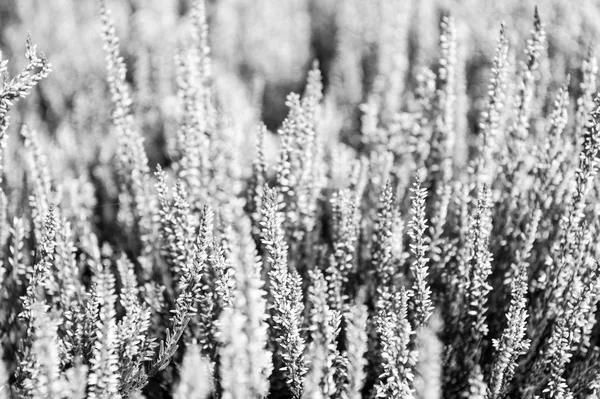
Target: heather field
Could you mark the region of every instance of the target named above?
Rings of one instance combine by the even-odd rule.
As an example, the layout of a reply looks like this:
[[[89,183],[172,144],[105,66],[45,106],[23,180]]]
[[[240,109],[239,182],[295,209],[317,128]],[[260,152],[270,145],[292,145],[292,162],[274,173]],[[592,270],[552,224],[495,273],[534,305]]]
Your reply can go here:
[[[600,52],[600,0],[406,0],[0,0],[0,399],[374,399],[415,399],[600,398],[600,183],[600,103],[597,56]]]

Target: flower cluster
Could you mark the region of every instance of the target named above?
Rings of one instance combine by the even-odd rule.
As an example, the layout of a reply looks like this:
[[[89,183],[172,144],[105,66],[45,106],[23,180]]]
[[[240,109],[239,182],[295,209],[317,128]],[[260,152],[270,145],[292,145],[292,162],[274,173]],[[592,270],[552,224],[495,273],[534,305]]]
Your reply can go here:
[[[469,38],[468,28],[475,25],[459,2],[374,0],[226,2],[133,2],[121,8],[109,0],[100,0],[91,13],[102,28],[95,47],[105,52],[106,73],[85,73],[85,86],[60,90],[50,64],[28,37],[25,42],[27,64],[14,75],[7,59],[0,64],[0,398],[148,398],[294,398],[586,398],[600,395],[600,245],[599,159],[600,147],[600,104],[594,48],[575,48],[582,33],[596,39],[590,26],[574,32],[553,26],[569,16],[574,25],[586,20],[576,9],[557,9],[560,0],[533,10],[533,28],[527,40],[517,41],[521,20],[515,15],[487,37]],[[287,79],[304,70],[307,82],[278,81],[259,72],[283,69],[262,52],[273,49],[284,58],[297,60],[312,45],[316,59],[279,74]],[[34,2],[22,0],[14,8],[56,7],[51,14],[66,19],[89,6],[74,1]],[[73,75],[72,85],[82,83],[75,63],[60,63],[60,50],[49,45],[57,76]],[[270,20],[253,27],[256,16],[268,15],[282,35],[269,33]],[[0,26],[0,43],[11,45],[4,28]],[[129,33],[120,33],[124,20],[132,21]],[[439,36],[432,28],[439,17]]]

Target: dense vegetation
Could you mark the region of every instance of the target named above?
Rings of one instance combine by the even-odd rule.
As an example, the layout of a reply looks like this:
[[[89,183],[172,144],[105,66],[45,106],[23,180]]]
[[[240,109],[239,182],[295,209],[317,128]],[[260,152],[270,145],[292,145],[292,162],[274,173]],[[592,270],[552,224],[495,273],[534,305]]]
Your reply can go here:
[[[48,49],[47,56],[38,50],[36,33],[24,41],[26,65],[19,70],[19,56],[10,44],[11,62],[0,59],[0,315],[0,398],[442,398],[596,398],[600,387],[599,279],[600,183],[596,178],[600,145],[600,96],[596,96],[598,68],[593,43],[598,33],[585,22],[598,11],[586,1],[570,9],[558,1],[530,11],[532,26],[525,40],[515,4],[506,24],[497,21],[494,46],[483,46],[488,34],[467,41],[464,26],[482,24],[453,3],[375,0],[235,2],[129,2],[130,10],[115,2],[27,2],[0,8],[0,20],[19,14],[25,27],[42,19],[35,11],[58,10],[66,37],[39,39],[69,44]],[[80,51],[91,30],[98,50],[103,42],[105,72],[88,67]],[[583,27],[579,33],[543,25],[545,12]],[[115,25],[131,15],[132,30],[122,46]],[[20,36],[14,26],[0,33],[0,46]],[[84,29],[82,14],[100,21],[101,29]],[[428,42],[439,21],[439,46]],[[301,74],[306,74],[306,85],[297,85]]]

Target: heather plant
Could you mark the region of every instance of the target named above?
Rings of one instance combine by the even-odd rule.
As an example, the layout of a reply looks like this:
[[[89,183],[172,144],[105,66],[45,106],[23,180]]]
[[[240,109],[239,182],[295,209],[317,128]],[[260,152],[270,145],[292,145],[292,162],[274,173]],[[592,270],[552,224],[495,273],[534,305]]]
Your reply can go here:
[[[459,2],[370,0],[266,2],[227,2],[181,1],[178,8],[158,2],[131,2],[130,9],[108,0],[67,11],[70,0],[52,6],[66,22],[65,32],[92,31],[71,20],[76,14],[97,28],[93,47],[104,52],[104,72],[100,51],[87,54],[100,60],[86,66],[47,37],[24,38],[26,65],[20,70],[14,39],[19,28],[0,29],[0,45],[8,43],[0,68],[0,398],[349,398],[591,398],[600,395],[598,303],[600,299],[598,169],[600,145],[600,97],[597,93],[596,30],[586,22],[595,9],[586,1],[568,11],[560,0],[531,8],[528,34],[520,6],[510,0],[504,4],[506,20],[484,29]],[[43,2],[28,10],[20,2],[12,12],[26,25],[39,23]],[[72,35],[68,49],[83,46],[88,37]],[[166,15],[154,27],[152,13],[159,10]],[[468,30],[487,33],[468,39]],[[555,24],[559,14],[572,24]],[[501,6],[491,5],[483,21]],[[273,26],[263,15],[277,16]],[[292,82],[304,73],[306,83]]]

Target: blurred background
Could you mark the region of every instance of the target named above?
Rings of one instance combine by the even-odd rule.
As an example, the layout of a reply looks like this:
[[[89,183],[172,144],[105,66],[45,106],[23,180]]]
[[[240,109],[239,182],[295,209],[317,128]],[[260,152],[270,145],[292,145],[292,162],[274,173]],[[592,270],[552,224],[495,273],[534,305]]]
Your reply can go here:
[[[394,112],[408,106],[416,75],[424,66],[437,71],[441,17],[450,14],[456,18],[458,51],[464,95],[460,99],[464,112],[458,122],[464,139],[477,133],[474,122],[484,100],[488,76],[501,22],[506,22],[514,65],[523,59],[523,52],[532,24],[535,2],[530,0],[504,1],[481,0],[208,0],[207,5],[212,50],[214,84],[221,109],[229,118],[237,133],[231,145],[252,148],[257,122],[261,119],[274,132],[286,115],[285,97],[290,91],[302,92],[307,72],[314,59],[318,60],[324,76],[327,108],[335,111],[326,115],[325,134],[342,135],[345,142],[358,148],[361,140],[356,137],[360,116],[359,105],[381,86],[391,88],[387,100]],[[105,142],[110,128],[111,105],[106,81],[105,60],[100,33],[99,2],[90,0],[1,0],[0,5],[0,48],[14,74],[25,65],[24,46],[28,32],[53,65],[53,72],[27,101],[19,102],[10,127],[11,141],[20,140],[16,133],[24,121],[44,132],[49,145],[62,150],[52,153],[71,160],[76,169],[113,153],[114,141]],[[137,123],[143,130],[151,165],[169,163],[169,145],[176,129],[178,103],[174,57],[190,39],[189,0],[106,0],[117,23],[117,33],[121,40],[121,52],[128,67],[128,79],[133,89]],[[572,73],[572,95],[577,95],[581,61],[589,50],[597,54],[600,13],[600,2],[596,0],[561,1],[547,0],[536,4],[548,34],[548,58],[543,61],[540,75],[554,77],[539,86],[551,90],[561,85],[565,72]],[[376,78],[383,75],[393,77],[384,82]]]

